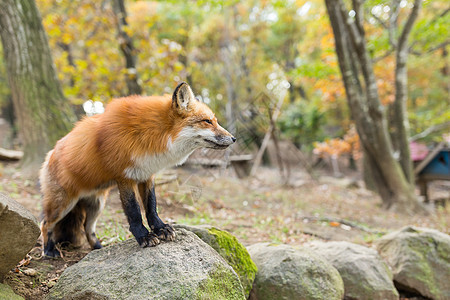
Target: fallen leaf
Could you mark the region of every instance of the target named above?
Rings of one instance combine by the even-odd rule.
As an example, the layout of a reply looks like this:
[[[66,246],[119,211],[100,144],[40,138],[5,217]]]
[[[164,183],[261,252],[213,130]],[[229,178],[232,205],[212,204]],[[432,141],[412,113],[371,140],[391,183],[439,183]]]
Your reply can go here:
[[[333,227],[339,227],[341,224],[338,222],[332,221],[328,223],[330,224],[329,225]]]

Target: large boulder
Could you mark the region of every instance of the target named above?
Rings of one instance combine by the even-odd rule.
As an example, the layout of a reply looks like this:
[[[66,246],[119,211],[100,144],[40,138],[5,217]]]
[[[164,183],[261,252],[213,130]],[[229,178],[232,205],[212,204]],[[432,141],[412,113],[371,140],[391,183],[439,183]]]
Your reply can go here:
[[[401,290],[419,294],[428,298],[439,300],[440,299],[450,299],[450,236],[433,229],[414,227],[405,227],[400,230],[384,236],[375,243],[381,256],[385,259],[392,269],[396,286]]]
[[[163,242],[155,247],[140,248],[135,240],[131,239],[121,243],[90,252],[86,257],[76,264],[66,269],[50,292],[48,299],[211,299],[244,299],[243,288],[236,273],[217,252],[191,232],[181,229],[176,229],[177,238],[172,242]]]
[[[345,299],[352,300],[352,299],[393,300],[399,300],[399,295],[393,283],[393,276],[388,266],[379,255],[376,250],[359,245],[347,242],[326,242],[315,241],[305,245],[316,253],[323,257],[337,269],[343,280],[345,292]]]
[[[177,228],[183,228],[192,232],[218,252],[233,268],[238,275],[243,286],[246,297],[249,296],[257,270],[256,266],[252,260],[247,250],[232,234],[209,225],[204,225],[192,226],[179,224],[174,226]]]
[[[11,300],[24,300],[24,298],[14,293],[10,286],[0,283],[0,299]]]
[[[250,299],[255,300],[288,299],[307,300],[318,299],[342,299],[344,294],[344,287],[343,282],[337,270],[322,258],[314,254],[311,250],[302,248],[296,248],[286,245],[278,245],[266,243],[261,243],[252,245],[247,248],[258,269]]]
[[[0,282],[6,273],[25,257],[35,244],[40,234],[40,230],[36,218],[25,208],[14,200],[5,195],[0,192]]]

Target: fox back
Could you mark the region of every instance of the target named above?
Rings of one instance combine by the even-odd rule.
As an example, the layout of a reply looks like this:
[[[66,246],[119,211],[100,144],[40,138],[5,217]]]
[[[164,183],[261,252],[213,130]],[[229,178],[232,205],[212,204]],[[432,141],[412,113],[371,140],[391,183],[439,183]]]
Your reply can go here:
[[[133,96],[112,100],[107,106],[103,114],[85,118],[77,123],[72,131],[57,142],[54,149],[49,152],[40,173],[41,190],[43,194],[44,220],[41,227],[45,244],[49,240],[48,233],[58,236],[53,230],[60,224],[73,224],[63,218],[74,215],[80,220],[74,227],[80,227],[83,222],[88,240],[92,247],[100,246],[98,240],[91,237],[98,213],[103,207],[104,199],[109,188],[118,183],[125,212],[131,224],[130,217],[126,209],[129,201],[134,201],[133,187],[143,183],[141,197],[154,202],[154,189],[151,182],[154,174],[162,169],[183,163],[194,150],[203,147],[223,150],[236,141],[232,135],[219,125],[214,114],[207,105],[197,100],[187,83],[181,83],[175,90],[172,96]],[[161,222],[155,211],[150,213],[151,222],[162,228]],[[140,243],[138,236],[144,231],[140,229],[133,233]]]
[[[104,113],[99,115],[88,117],[77,123],[74,129],[57,143],[48,160],[48,170],[57,176],[59,182],[69,194],[75,196],[79,193],[84,193],[103,186],[117,178],[123,177],[139,182],[147,180],[154,174],[162,169],[183,163],[194,150],[201,147],[220,148],[228,146],[227,142],[231,141],[231,135],[219,125],[212,111],[203,103],[196,100],[187,107],[179,109],[168,96],[153,96],[149,97],[137,96],[129,97],[116,99],[108,104]],[[46,182],[45,178],[41,178],[41,182]]]

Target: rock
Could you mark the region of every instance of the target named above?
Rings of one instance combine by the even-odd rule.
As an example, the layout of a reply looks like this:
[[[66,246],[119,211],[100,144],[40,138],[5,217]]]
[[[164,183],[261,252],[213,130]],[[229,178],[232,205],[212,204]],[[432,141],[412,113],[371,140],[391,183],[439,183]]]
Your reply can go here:
[[[28,276],[32,276],[32,277],[37,275],[37,271],[35,269],[29,268],[27,269],[22,270],[22,273]]]
[[[17,300],[24,300],[24,298],[14,293],[10,286],[0,283],[0,299]]]
[[[238,275],[242,284],[246,298],[249,296],[256,274],[257,268],[250,256],[246,248],[231,234],[227,232],[208,225],[193,226],[177,224],[175,228],[183,228],[196,234],[201,239],[215,250],[225,259]]]
[[[26,209],[21,205],[4,194],[0,193],[0,282],[6,273],[16,265],[21,260],[22,260],[35,244],[40,234],[40,230],[35,217]]]
[[[23,157],[23,153],[22,151],[12,150],[5,149],[0,147],[0,160],[19,160]]]
[[[393,283],[393,276],[387,265],[375,250],[359,245],[347,242],[323,242],[315,241],[305,245],[305,246],[312,249],[315,253],[323,257],[337,269],[343,280],[345,292],[345,299],[365,299],[380,300],[399,299],[399,295]]]
[[[56,281],[52,280],[50,282],[49,280],[46,284],[46,285],[49,289],[55,286],[56,285]]]
[[[134,239],[90,252],[86,257],[76,264],[66,269],[50,292],[48,299],[191,299],[244,299],[243,288],[236,273],[217,252],[191,232],[181,229],[176,229],[177,236],[174,242],[163,242],[155,247],[141,248]]]
[[[358,188],[362,185],[356,180],[351,178],[343,177],[345,178],[340,178],[328,176],[321,176],[319,180],[320,180],[321,183],[328,184],[339,187],[348,188]]]
[[[344,294],[344,287],[343,282],[337,270],[322,258],[314,254],[311,250],[302,248],[296,248],[286,245],[277,245],[266,243],[258,243],[247,248],[258,269],[250,299],[255,300],[288,299],[308,300],[313,299],[342,299]]]
[[[414,227],[405,227],[400,230],[384,236],[375,243],[380,254],[387,262],[392,269],[394,277],[394,281],[398,289],[407,292],[417,293],[425,297],[438,300],[442,299],[450,299],[450,236],[433,229]]]

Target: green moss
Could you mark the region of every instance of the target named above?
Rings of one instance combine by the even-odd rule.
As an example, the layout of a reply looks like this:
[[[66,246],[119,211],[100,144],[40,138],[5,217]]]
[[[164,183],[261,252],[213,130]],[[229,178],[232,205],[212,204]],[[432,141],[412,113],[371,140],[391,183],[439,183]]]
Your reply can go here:
[[[219,266],[210,276],[210,277],[201,284],[198,289],[196,295],[196,299],[213,299],[222,300],[245,299],[242,288],[238,280],[236,280],[235,276],[230,270],[223,267],[224,266]]]
[[[439,289],[436,285],[436,282],[433,270],[427,257],[427,255],[433,247],[434,241],[431,237],[425,239],[421,239],[415,236],[410,236],[407,240],[408,251],[414,253],[416,257],[414,259],[414,271],[414,278],[418,281],[422,283],[433,295],[439,295],[440,293]]]
[[[255,282],[254,291],[256,298],[261,299],[321,299],[334,300],[342,299],[344,294],[344,286],[343,281],[338,271],[330,264],[313,254],[310,250],[302,248],[296,249],[287,245],[282,245],[270,246],[266,244],[252,249],[258,265],[261,269],[263,276],[259,276]]]
[[[305,273],[299,278],[299,284],[301,287],[303,295],[305,299],[342,299],[344,292],[344,285],[342,277],[336,269],[332,265],[317,259],[314,261],[311,260]]]
[[[225,231],[212,227],[208,225],[192,226],[186,225],[175,225],[177,227],[186,229],[194,233],[202,240],[213,248],[217,253],[225,259],[238,275],[245,292],[246,297],[248,297],[253,285],[257,270],[257,267],[251,259],[245,247],[231,234]]]
[[[0,299],[4,299],[19,300],[23,300],[24,298],[14,293],[12,289],[8,285],[0,283]]]
[[[231,234],[213,227],[207,230],[211,235],[215,237],[216,247],[210,244],[221,256],[225,258],[238,275],[240,279],[246,295],[248,296],[252,288],[253,282],[256,276],[257,268],[245,247]]]
[[[438,256],[444,260],[445,261],[450,262],[450,251],[449,247],[448,247],[443,243],[438,243],[436,246],[436,250],[438,254]]]

